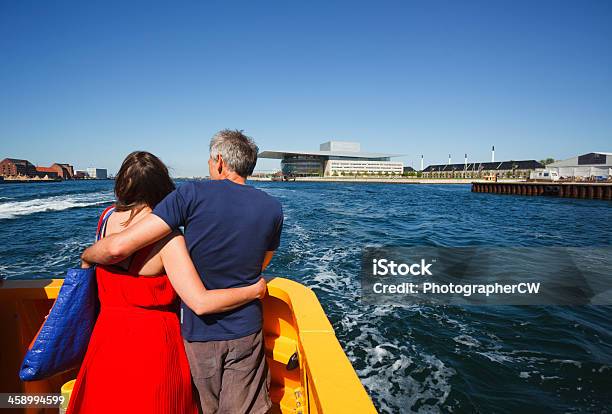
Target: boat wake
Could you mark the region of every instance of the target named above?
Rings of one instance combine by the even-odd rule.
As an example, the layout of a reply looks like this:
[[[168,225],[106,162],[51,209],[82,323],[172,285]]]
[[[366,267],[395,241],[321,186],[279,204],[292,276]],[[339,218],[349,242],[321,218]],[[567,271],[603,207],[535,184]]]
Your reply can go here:
[[[21,201],[0,202],[0,219],[13,219],[38,213],[59,211],[76,208],[89,207],[111,202],[113,198],[112,192],[101,192],[85,194],[77,194],[53,196],[45,198],[40,198]]]
[[[46,251],[38,252],[40,251],[33,252],[27,257],[14,260],[9,264],[0,264],[0,279],[6,279],[19,278],[26,274],[31,278],[62,278],[66,269],[78,266],[80,254],[84,248],[92,243],[93,237],[88,233],[88,237],[76,236],[72,238],[64,240],[59,240],[53,244],[52,248]]]

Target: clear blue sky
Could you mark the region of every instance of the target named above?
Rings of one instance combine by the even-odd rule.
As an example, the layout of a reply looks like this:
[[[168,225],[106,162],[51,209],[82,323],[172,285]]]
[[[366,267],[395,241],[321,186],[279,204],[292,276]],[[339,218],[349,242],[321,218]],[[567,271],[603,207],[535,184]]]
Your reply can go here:
[[[495,144],[498,159],[563,158],[590,151],[612,151],[612,1],[397,1],[342,2],[288,1],[271,2],[149,1],[87,2],[0,0],[0,156],[24,157],[36,163],[69,162],[80,168],[99,166],[115,172],[124,156],[135,148],[153,151],[173,168],[175,175],[206,175],[207,143],[214,132],[224,127],[242,129],[255,138],[261,149],[317,150],[319,143],[329,139],[361,141],[363,150],[405,153],[404,164],[418,166],[418,155],[424,153],[426,163],[445,163],[449,152],[458,163],[467,151],[471,160],[489,160],[490,145]],[[276,168],[277,161],[260,161],[258,169]]]

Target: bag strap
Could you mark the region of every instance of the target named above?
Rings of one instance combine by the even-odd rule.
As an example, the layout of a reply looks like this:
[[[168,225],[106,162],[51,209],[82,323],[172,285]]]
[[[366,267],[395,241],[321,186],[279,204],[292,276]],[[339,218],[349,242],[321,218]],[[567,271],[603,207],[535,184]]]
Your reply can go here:
[[[97,228],[95,241],[98,241],[105,236],[106,228],[107,221],[110,216],[115,210],[115,206],[111,205],[105,209],[99,219]]]

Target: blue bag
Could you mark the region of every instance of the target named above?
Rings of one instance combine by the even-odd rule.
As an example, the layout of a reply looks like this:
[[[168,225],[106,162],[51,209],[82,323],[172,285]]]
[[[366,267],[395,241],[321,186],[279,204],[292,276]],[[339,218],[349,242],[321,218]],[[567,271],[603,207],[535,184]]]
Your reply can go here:
[[[80,365],[85,355],[92,332],[96,322],[99,310],[99,304],[95,266],[87,269],[69,269],[57,298],[48,316],[25,356],[19,374],[21,381],[32,381],[47,378],[56,374],[67,371]],[[105,210],[99,220],[96,235],[96,242],[104,236],[107,221],[114,210],[114,205]]]
[[[99,308],[95,267],[85,269],[69,269],[59,294],[46,320],[30,348],[26,354],[19,373],[20,379],[24,381],[40,380],[71,369],[77,367],[84,358],[97,317]]]

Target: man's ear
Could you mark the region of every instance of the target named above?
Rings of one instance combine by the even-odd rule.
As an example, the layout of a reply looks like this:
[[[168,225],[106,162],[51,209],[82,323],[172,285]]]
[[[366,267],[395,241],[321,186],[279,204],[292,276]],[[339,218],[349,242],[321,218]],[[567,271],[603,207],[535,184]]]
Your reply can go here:
[[[221,174],[223,170],[224,164],[224,162],[222,157],[219,153],[217,160],[217,170],[219,174]]]

